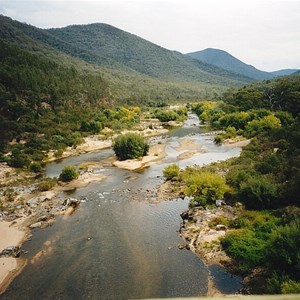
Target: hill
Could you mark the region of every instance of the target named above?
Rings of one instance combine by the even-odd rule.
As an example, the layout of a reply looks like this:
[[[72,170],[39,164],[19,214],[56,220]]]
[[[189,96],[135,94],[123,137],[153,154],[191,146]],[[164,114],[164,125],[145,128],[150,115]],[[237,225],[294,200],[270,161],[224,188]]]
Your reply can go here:
[[[244,63],[227,52],[219,49],[207,48],[207,49],[200,51],[185,54],[188,56],[198,60],[224,69],[241,75],[249,77],[253,79],[258,80],[270,79],[274,77],[274,75],[270,73],[259,70],[252,66]]]
[[[296,69],[281,69],[283,70],[274,71],[270,73],[277,77],[278,76],[283,76],[290,75],[299,71],[300,71],[300,70]]]
[[[203,96],[208,93],[214,93],[224,89],[229,86],[239,86],[252,81],[250,79],[187,57],[180,53],[165,49],[136,36],[106,24],[74,25],[63,28],[43,30],[32,26],[15,21],[1,15],[0,20],[0,37],[7,42],[14,44],[36,54],[46,56],[62,63],[76,65],[76,67],[101,70],[103,76],[112,82],[112,87],[123,86],[126,93],[128,89],[127,85],[129,80],[131,87],[131,94],[125,97],[140,97],[141,93],[132,93],[132,86],[138,86],[141,79],[146,81],[146,86],[155,86],[154,90],[163,90],[158,86],[163,85],[165,92],[175,86],[185,94],[188,89],[193,96]],[[118,84],[115,84],[115,78],[118,78]],[[124,77],[126,82],[121,82]]]
[[[178,52],[168,50],[147,41],[135,35],[131,34],[109,25],[96,23],[88,25],[74,25],[63,28],[46,30],[47,32],[60,39],[81,49],[85,53],[91,53],[93,58],[93,63],[107,66],[107,62],[110,62],[110,66],[124,66],[145,75],[156,78],[171,80],[178,80],[186,82],[190,81],[195,82],[218,83],[224,84],[243,82],[249,82],[249,78],[237,75],[214,66],[191,59]],[[71,55],[86,59],[84,55],[73,52]]]

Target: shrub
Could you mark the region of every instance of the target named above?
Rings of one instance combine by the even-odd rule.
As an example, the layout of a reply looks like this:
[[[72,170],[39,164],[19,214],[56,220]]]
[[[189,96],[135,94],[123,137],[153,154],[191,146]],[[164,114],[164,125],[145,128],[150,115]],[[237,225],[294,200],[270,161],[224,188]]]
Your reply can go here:
[[[163,171],[163,176],[168,180],[178,180],[179,176],[179,174],[180,170],[178,165],[174,164],[167,166]]]
[[[221,241],[222,245],[227,253],[238,261],[239,263],[238,269],[241,271],[249,271],[250,269],[259,265],[264,261],[266,253],[265,249],[267,244],[265,240],[257,238],[255,235],[255,233],[250,230],[244,229],[238,229],[227,234]]]
[[[59,179],[65,182],[68,182],[78,178],[79,174],[76,170],[76,168],[71,166],[65,166],[62,170],[61,175],[60,173]]]
[[[132,159],[141,157],[147,155],[149,149],[149,145],[148,144],[141,135],[133,133],[129,133],[124,135],[120,135],[114,140],[113,145],[113,149],[118,159],[121,160]]]
[[[194,196],[193,202],[195,202],[203,206],[207,204],[213,204],[214,201],[218,199],[223,198],[225,192],[228,191],[228,186],[226,185],[225,178],[217,174],[209,172],[202,171],[198,169],[187,168],[182,174],[181,177],[186,186],[185,185],[184,191],[186,195],[190,196]]]
[[[42,167],[40,163],[38,162],[32,162],[30,165],[30,170],[36,173],[38,173],[42,171]]]
[[[46,191],[50,190],[55,186],[57,182],[57,178],[46,178],[38,184],[37,189],[39,191]]]
[[[288,281],[283,282],[281,286],[281,293],[286,294],[300,294],[300,282],[297,282],[292,280],[288,280]]]
[[[175,121],[179,119],[179,115],[174,111],[159,110],[155,112],[155,117],[160,121],[162,122]]]
[[[30,158],[20,150],[16,148],[12,150],[12,153],[7,162],[10,166],[17,168],[28,168],[30,164]]]
[[[300,228],[300,220],[297,219],[289,224],[283,227],[278,227],[275,232],[275,229],[272,233],[268,250],[267,261],[270,266],[279,272],[284,272],[295,279],[300,281],[300,234],[299,236]]]
[[[245,182],[241,183],[239,194],[239,198],[243,201],[247,208],[252,209],[264,209],[274,207],[276,206],[278,198],[278,193],[276,184],[273,181],[266,177],[260,176],[252,177],[248,178]]]
[[[217,135],[216,137],[215,135],[214,142],[219,145],[220,143],[221,145],[224,139],[221,135]]]

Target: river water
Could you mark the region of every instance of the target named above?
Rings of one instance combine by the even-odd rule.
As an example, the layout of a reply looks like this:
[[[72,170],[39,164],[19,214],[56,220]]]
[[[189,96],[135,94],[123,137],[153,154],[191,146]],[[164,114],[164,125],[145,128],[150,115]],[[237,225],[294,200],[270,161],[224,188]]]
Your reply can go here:
[[[46,171],[48,176],[58,176],[64,165],[78,165],[87,161],[104,162],[96,172],[101,172],[107,176],[105,180],[91,183],[86,187],[78,189],[70,195],[75,198],[84,199],[74,214],[68,217],[57,217],[55,222],[50,228],[34,230],[32,240],[25,243],[22,248],[29,253],[22,255],[29,260],[24,270],[14,281],[1,299],[121,299],[182,297],[206,295],[209,272],[216,277],[216,283],[220,289],[230,293],[240,288],[239,281],[217,267],[208,269],[192,252],[178,249],[177,245],[183,242],[179,235],[180,213],[188,208],[188,200],[177,199],[155,203],[155,187],[163,182],[162,171],[166,165],[176,162],[181,167],[196,164],[201,165],[239,155],[241,149],[214,145],[212,136],[204,133],[199,128],[199,121],[195,115],[190,115],[183,127],[177,129],[162,137],[157,137],[153,141],[166,143],[167,157],[160,162],[138,173],[118,169],[105,163],[105,159],[113,155],[112,150],[105,150],[66,159],[58,163],[49,164]],[[178,155],[183,152],[176,150],[181,139],[192,139],[204,153],[178,162]],[[42,254],[38,260],[36,253]]]

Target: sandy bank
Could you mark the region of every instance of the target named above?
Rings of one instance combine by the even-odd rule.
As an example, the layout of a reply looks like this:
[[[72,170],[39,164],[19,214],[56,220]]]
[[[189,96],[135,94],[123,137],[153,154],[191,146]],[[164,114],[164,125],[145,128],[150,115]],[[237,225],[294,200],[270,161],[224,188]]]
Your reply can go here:
[[[236,147],[243,147],[248,145],[251,141],[251,139],[228,139],[224,140],[223,144],[224,144],[233,148]]]
[[[103,136],[99,135],[95,135],[88,137],[84,138],[84,142],[76,147],[77,148],[69,147],[63,152],[63,153],[59,159],[62,159],[72,156],[75,156],[84,153],[92,152],[101,150],[112,147],[112,140],[102,140]],[[54,161],[58,159],[54,155],[54,151],[50,151],[48,156],[49,156],[48,160],[46,161],[49,162]]]
[[[22,227],[27,218],[20,218],[12,222],[6,222],[4,221],[0,222],[0,251],[8,247],[13,246],[20,246],[25,239],[28,231],[23,228]],[[17,276],[22,269],[26,262],[20,258],[10,257],[6,257],[2,256],[4,257],[0,257],[0,294],[3,293],[12,280]]]

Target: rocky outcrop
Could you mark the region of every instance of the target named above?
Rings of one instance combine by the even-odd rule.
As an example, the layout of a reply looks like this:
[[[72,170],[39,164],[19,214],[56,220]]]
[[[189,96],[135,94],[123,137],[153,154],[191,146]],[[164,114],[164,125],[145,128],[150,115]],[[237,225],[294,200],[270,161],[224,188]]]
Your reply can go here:
[[[217,264],[222,266],[230,262],[230,259],[223,250],[220,243],[220,239],[226,234],[227,228],[224,224],[214,223],[223,218],[228,219],[236,218],[236,212],[233,207],[226,205],[224,206],[216,207],[209,209],[205,209],[201,207],[195,207],[186,211],[181,214],[182,221],[180,230],[180,234],[185,240],[188,246],[183,248],[190,249],[202,258],[207,264]]]

